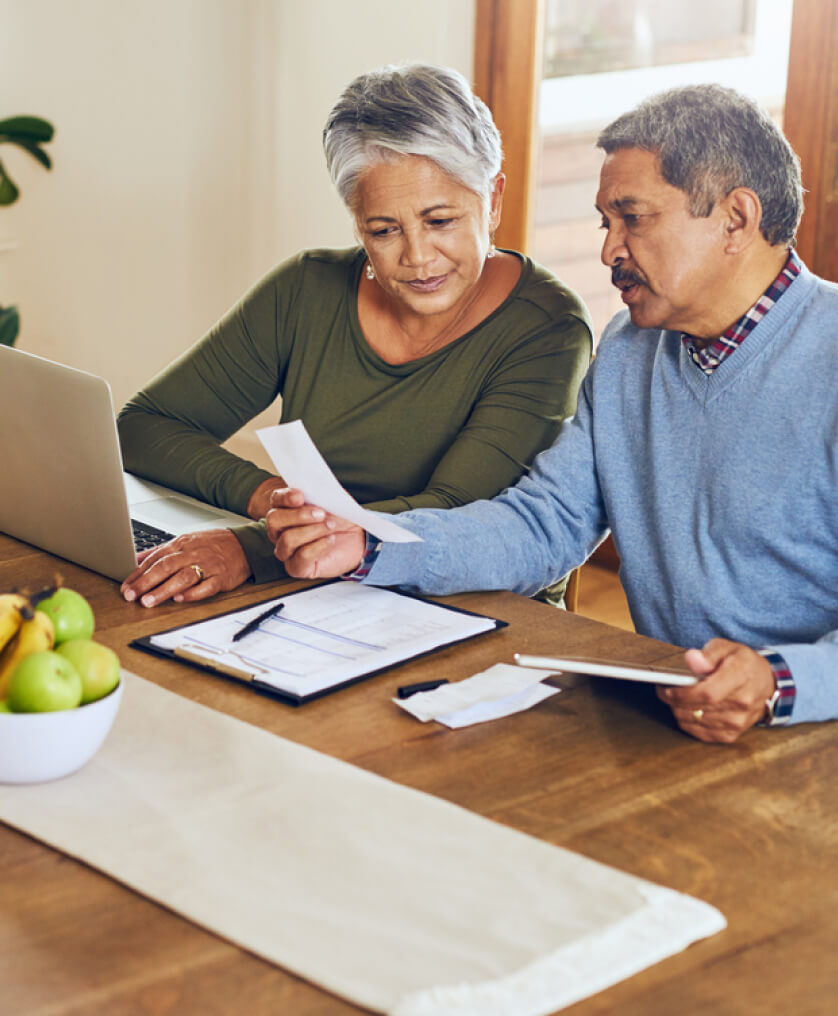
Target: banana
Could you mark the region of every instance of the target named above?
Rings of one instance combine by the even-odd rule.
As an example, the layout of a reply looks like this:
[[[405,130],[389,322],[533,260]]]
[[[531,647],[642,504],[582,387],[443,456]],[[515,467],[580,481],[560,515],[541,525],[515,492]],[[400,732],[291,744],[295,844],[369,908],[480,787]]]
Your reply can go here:
[[[9,643],[19,630],[23,620],[22,608],[26,607],[29,603],[28,598],[22,594],[14,593],[0,594],[0,652]]]
[[[24,618],[15,637],[6,646],[0,654],[0,700],[6,696],[10,679],[17,664],[25,657],[34,652],[52,649],[54,642],[54,628],[51,618],[41,611],[33,610],[28,605],[24,609]]]

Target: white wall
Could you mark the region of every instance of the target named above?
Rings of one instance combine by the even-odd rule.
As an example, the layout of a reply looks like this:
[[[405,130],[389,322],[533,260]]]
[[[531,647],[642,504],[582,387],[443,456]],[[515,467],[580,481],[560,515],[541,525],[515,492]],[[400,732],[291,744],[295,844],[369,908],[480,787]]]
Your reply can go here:
[[[454,66],[472,77],[474,0],[269,0],[145,0],[141,5],[109,0],[0,0],[0,118],[26,112],[46,117],[56,125],[51,173],[8,145],[0,146],[0,155],[21,188],[19,203],[0,212],[0,241],[15,239],[18,250],[0,256],[0,303],[18,303],[24,323],[18,347],[106,376],[112,386],[117,407],[153,373],[194,341],[273,263],[301,248],[353,243],[351,225],[329,182],[320,147],[322,125],[333,101],[353,75],[386,63],[418,59]]]

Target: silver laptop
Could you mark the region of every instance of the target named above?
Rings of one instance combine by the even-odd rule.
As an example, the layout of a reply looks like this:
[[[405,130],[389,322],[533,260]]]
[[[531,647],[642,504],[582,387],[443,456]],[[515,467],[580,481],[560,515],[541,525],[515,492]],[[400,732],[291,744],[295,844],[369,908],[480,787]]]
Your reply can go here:
[[[122,580],[137,566],[132,520],[163,532],[164,538],[201,529],[242,524],[251,520],[123,472],[110,387],[103,378],[0,344],[0,531],[114,579]]]

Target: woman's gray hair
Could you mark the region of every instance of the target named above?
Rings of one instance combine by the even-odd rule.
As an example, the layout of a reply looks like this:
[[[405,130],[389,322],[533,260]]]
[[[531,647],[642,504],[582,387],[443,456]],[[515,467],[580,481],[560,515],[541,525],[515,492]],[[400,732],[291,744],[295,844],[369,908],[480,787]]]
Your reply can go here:
[[[475,96],[465,78],[452,69],[417,63],[397,67],[389,66],[359,76],[349,84],[331,111],[323,132],[323,142],[329,173],[341,198],[352,209],[359,176],[373,164],[406,155],[423,156],[433,160],[443,171],[486,200],[503,161],[500,136],[486,105]]]
[[[645,100],[636,109],[621,116],[602,131],[596,144],[607,152],[630,147],[657,153],[664,180],[688,194],[692,216],[708,217],[716,201],[740,185],[755,191],[762,205],[761,233],[770,245],[793,245],[803,206],[799,160],[779,128],[757,104],[736,91],[713,84],[677,87]]]

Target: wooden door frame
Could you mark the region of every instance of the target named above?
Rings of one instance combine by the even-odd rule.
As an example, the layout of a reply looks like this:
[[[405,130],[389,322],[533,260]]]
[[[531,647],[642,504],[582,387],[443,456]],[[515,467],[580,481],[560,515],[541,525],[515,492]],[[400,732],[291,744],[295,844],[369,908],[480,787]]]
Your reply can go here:
[[[538,99],[542,68],[543,0],[475,0],[474,91],[488,106],[500,131],[504,150],[503,170],[507,177],[502,221],[496,235],[497,245],[528,253],[531,242],[535,182]]]
[[[798,235],[797,248],[803,260],[818,275],[838,282],[838,164],[838,0],[794,0],[789,68],[785,104],[784,127],[787,138],[800,159],[805,192],[804,213]]]

